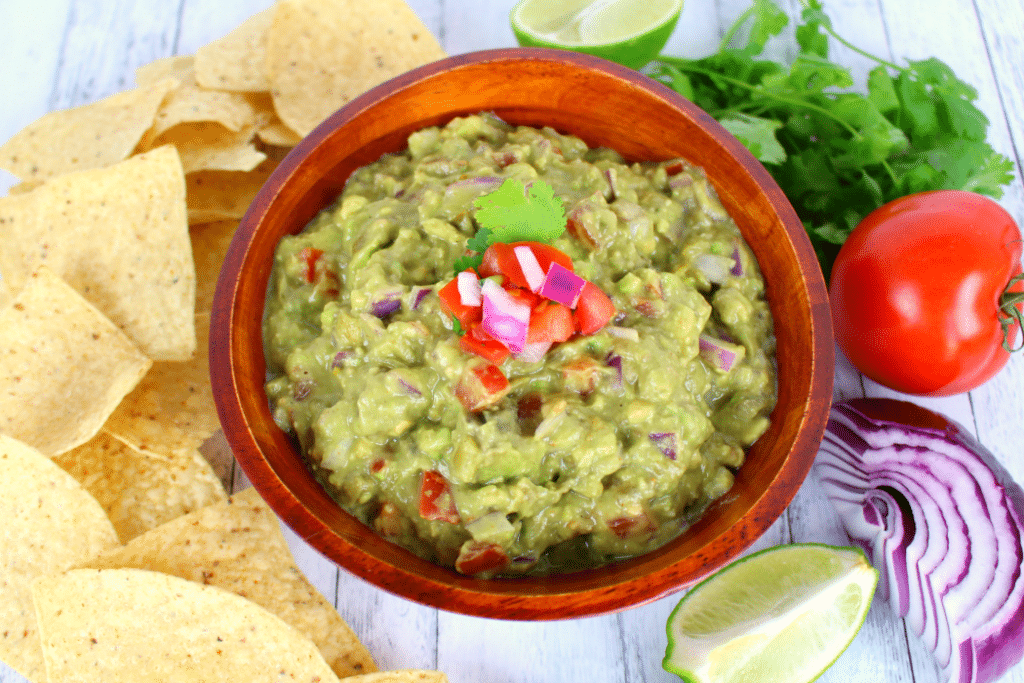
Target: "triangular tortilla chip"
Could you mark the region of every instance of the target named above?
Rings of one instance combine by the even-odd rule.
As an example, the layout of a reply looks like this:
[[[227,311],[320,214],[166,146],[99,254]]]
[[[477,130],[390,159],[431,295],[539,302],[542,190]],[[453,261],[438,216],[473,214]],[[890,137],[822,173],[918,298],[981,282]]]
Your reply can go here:
[[[184,177],[176,150],[168,145],[102,169],[95,169],[58,176],[28,193],[0,198],[0,227],[5,239],[0,254],[0,271],[16,291],[39,265],[46,264],[129,335],[147,355],[156,360],[185,360],[195,351],[194,309],[195,277],[186,218]]]
[[[273,9],[267,9],[252,16],[224,37],[199,48],[195,55],[195,78],[202,87],[231,91],[257,92],[270,90],[270,84],[266,74],[266,48],[267,32],[272,21]]]
[[[353,98],[374,86],[413,68],[442,58],[446,56],[435,38],[403,0],[376,0],[372,3],[356,0],[280,0],[275,6],[267,43],[267,69],[276,110],[282,121],[299,135],[306,135],[331,114]]]
[[[27,445],[7,436],[0,435],[0,517],[3,527],[3,541],[0,548],[0,659],[32,681],[46,681],[31,593],[31,583],[37,577],[61,572],[104,551],[118,546],[117,535],[99,503],[70,476],[45,456]]]
[[[191,225],[228,220],[237,220],[242,218],[258,192],[266,182],[279,161],[270,157],[251,172],[213,171],[202,171],[190,174],[186,177],[187,191],[188,220]]]
[[[158,572],[135,569],[74,569],[64,574],[39,578],[32,587],[49,680],[65,683],[134,683],[144,676],[145,680],[196,683],[211,681],[244,681],[248,683],[326,683],[338,680],[314,646],[306,637],[263,608],[233,593]]]
[[[99,502],[112,522],[123,543],[164,523],[227,498],[224,486],[208,462],[196,450],[182,450],[157,456],[141,452],[127,445],[102,430],[86,444],[54,458],[55,462],[82,484]]]
[[[0,166],[24,180],[42,180],[73,171],[107,166],[126,159],[136,147],[146,131],[151,128],[161,103],[169,93],[180,85],[178,80],[164,78],[135,89],[115,94],[102,100],[75,108],[48,113],[25,128],[0,147]]]
[[[26,285],[9,306],[0,313],[0,430],[51,456],[70,450],[93,437],[126,394],[137,385],[152,363],[116,326],[44,265],[30,276]]]
[[[275,614],[311,639],[334,671],[341,677],[377,670],[371,656],[330,603],[310,584],[295,564],[275,515],[253,488],[232,496],[227,502],[209,506],[162,525],[134,539],[122,548],[117,548],[81,565],[94,568],[131,567],[159,571],[193,581],[216,586],[245,597]]]
[[[147,131],[142,144],[144,149],[150,145],[152,140],[173,127],[183,123],[215,122],[232,131],[239,131],[257,125],[256,111],[247,98],[242,94],[204,88],[196,82],[193,56],[177,56],[157,60],[136,69],[136,82],[142,85],[170,78],[177,80],[181,84],[169,94],[157,112],[151,129]]]

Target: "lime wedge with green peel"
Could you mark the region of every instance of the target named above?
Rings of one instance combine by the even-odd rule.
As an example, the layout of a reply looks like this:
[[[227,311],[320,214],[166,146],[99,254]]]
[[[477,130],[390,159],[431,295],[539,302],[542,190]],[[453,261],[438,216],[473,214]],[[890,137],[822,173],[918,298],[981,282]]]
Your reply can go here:
[[[682,7],[682,0],[520,0],[514,7],[510,16],[510,23],[520,45],[566,49],[595,55],[637,69],[651,61],[662,50],[675,27]]]
[[[740,559],[691,589],[675,608],[667,622],[668,646],[663,666],[689,683],[806,683],[814,680],[838,658],[856,636],[867,614],[879,576],[860,549],[813,544],[796,544],[771,548]]]

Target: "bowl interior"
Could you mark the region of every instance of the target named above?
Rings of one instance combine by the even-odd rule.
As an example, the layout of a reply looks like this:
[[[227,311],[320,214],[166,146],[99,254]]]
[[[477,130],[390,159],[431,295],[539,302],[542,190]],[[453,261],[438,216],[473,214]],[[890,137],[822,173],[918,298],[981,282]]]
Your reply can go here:
[[[452,57],[405,74],[357,98],[314,131],[278,167],[239,226],[221,274],[211,326],[211,376],[225,435],[252,483],[287,523],[318,550],[350,571],[400,596],[452,611],[508,619],[554,619],[600,613],[635,606],[691,584],[736,557],[780,516],[807,474],[821,438],[832,391],[833,349],[826,291],[815,257],[800,223],[781,191],[760,164],[709,116],[679,96],[636,72],[592,57],[567,52],[519,48]],[[352,170],[404,147],[410,132],[479,111],[492,111],[509,123],[551,127],[580,137],[590,145],[612,147],[630,160],[659,160],[680,156],[702,167],[758,258],[764,275],[778,343],[779,398],[769,431],[753,446],[732,490],[683,535],[652,553],[624,562],[579,573],[540,578],[476,580],[433,565],[387,542],[340,509],[314,480],[289,439],[273,422],[263,388],[265,369],[260,324],[274,250],[281,236],[301,231],[311,218],[337,198]]]

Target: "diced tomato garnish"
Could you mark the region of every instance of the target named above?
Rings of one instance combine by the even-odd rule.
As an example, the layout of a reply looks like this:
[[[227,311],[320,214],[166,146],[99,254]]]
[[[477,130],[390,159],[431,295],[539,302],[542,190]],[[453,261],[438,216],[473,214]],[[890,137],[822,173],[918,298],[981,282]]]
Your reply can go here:
[[[528,246],[533,252],[541,268],[545,273],[552,262],[557,262],[569,270],[573,271],[573,265],[570,257],[553,246],[540,242],[522,241],[510,244],[502,243],[497,243],[490,245],[483,255],[483,260],[479,268],[480,277],[490,277],[494,275],[502,275],[515,286],[529,290],[529,286],[520,266],[514,251],[516,246]]]
[[[599,287],[588,281],[584,286],[580,294],[573,316],[577,331],[584,335],[594,334],[610,321],[616,312],[614,304],[610,298]]]
[[[482,319],[482,306],[467,306],[462,304],[458,286],[457,277],[448,283],[438,291],[442,311],[459,321],[463,328],[467,328],[472,324]]]
[[[562,342],[567,340],[576,332],[571,309],[563,304],[552,301],[544,301],[535,306],[531,312],[527,338],[527,343],[542,342]]]
[[[502,288],[512,296],[512,298],[524,304],[532,309],[546,299],[528,289],[514,285],[509,280],[503,283]]]
[[[665,170],[667,175],[675,175],[683,171],[684,167],[683,163],[677,160],[666,165]]]
[[[445,477],[435,470],[423,472],[420,489],[419,506],[419,513],[423,519],[444,521],[452,523],[459,523],[460,517],[450,487]]]
[[[455,567],[461,573],[467,575],[475,575],[499,570],[508,564],[508,557],[500,545],[491,542],[467,541],[462,545]]]
[[[483,332],[479,323],[473,323],[467,331],[460,339],[459,343],[462,350],[468,353],[477,355],[496,365],[500,365],[510,354],[509,349],[502,343]]]
[[[454,388],[455,394],[468,412],[477,412],[500,401],[509,390],[509,384],[507,379],[500,369],[491,363],[480,363],[467,366]]]

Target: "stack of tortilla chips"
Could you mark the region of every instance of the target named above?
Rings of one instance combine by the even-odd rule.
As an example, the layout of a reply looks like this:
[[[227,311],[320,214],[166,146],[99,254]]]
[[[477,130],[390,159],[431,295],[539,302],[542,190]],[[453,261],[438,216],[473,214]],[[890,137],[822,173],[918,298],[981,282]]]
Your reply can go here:
[[[135,88],[88,105],[47,114],[0,147],[0,166],[22,180],[0,203],[0,412],[0,512],[6,539],[0,550],[0,659],[34,683],[130,680],[140,670],[179,680],[277,680],[286,673],[301,681],[445,681],[443,674],[422,671],[378,672],[370,655],[335,610],[299,572],[271,511],[251,489],[231,497],[202,450],[219,429],[208,373],[209,321],[217,275],[238,220],[286,150],[346,101],[383,80],[444,55],[434,38],[401,0],[386,0],[369,7],[349,0],[282,0],[193,56],[165,58],[138,69]]]

